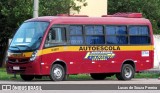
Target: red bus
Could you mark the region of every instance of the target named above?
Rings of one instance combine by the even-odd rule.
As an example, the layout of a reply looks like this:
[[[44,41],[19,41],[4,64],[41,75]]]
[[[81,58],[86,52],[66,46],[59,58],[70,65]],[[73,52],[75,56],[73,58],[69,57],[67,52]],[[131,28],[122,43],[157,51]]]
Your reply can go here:
[[[109,15],[104,15],[101,17],[89,17],[81,15],[77,16],[76,15],[72,16],[63,15],[55,16],[47,16],[30,19],[24,22],[17,31],[12,41],[8,50],[8,58],[6,67],[8,73],[19,73],[22,79],[28,81],[43,76],[50,76],[51,80],[57,81],[66,80],[67,75],[76,74],[83,74],[85,73],[90,74],[91,77],[96,80],[102,80],[109,76],[116,75],[118,80],[131,80],[134,76],[135,73],[143,70],[150,69],[153,67],[154,50],[153,33],[151,24],[149,20],[142,17],[142,13],[131,13],[123,14],[119,14]]]

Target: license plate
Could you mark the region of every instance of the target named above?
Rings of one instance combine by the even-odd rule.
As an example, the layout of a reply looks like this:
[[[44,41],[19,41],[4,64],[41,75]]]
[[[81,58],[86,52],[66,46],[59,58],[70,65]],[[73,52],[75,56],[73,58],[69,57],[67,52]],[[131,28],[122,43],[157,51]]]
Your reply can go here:
[[[14,65],[13,70],[20,70],[20,67],[19,66],[15,66]]]

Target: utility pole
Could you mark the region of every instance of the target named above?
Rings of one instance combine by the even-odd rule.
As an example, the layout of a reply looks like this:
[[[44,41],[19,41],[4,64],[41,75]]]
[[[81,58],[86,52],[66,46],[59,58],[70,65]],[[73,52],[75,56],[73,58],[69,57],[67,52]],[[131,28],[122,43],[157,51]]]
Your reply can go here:
[[[34,7],[33,16],[34,18],[38,17],[38,13],[39,5],[39,0],[34,0],[34,4],[33,9]]]

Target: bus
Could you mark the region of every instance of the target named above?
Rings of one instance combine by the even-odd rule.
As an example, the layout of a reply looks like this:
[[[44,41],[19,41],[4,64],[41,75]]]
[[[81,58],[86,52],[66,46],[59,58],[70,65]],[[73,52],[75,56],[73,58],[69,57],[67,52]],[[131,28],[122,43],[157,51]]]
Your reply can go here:
[[[30,81],[36,78],[40,78],[43,76],[49,76],[51,80],[55,81],[59,81],[66,80],[68,75],[89,74],[93,79],[98,80],[103,80],[107,77],[114,75],[116,76],[118,80],[130,80],[134,77],[135,73],[145,70],[153,68],[154,54],[154,47],[152,26],[149,20],[143,17],[141,13],[117,13],[112,15],[104,15],[101,17],[90,17],[83,15],[68,15],[46,16],[35,18],[30,19],[25,21],[19,28],[15,34],[10,45],[8,49],[7,60],[6,65],[7,73],[12,74],[19,74],[22,79],[26,81]]]

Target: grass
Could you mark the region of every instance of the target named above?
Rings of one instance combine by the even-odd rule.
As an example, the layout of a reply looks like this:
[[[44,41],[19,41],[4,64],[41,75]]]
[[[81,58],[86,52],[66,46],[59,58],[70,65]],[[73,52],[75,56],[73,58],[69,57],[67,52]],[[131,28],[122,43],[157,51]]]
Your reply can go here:
[[[13,74],[7,74],[7,73],[5,68],[0,68],[0,80],[22,80],[20,77],[20,75],[16,75],[16,77],[15,79]],[[68,80],[92,80],[92,78],[88,75],[90,74],[80,74],[78,75],[69,75]],[[156,73],[136,73],[135,76],[135,78],[159,78],[160,76],[160,74]],[[116,76],[115,75],[111,77],[108,77],[105,79],[110,80],[116,80]],[[43,77],[42,80],[50,80],[49,77]]]
[[[135,76],[135,78],[159,78],[160,76],[160,74],[156,73],[136,73]]]
[[[20,80],[21,79],[19,75],[16,75],[17,79],[16,77],[15,79],[13,74],[7,74],[6,69],[4,68],[0,68],[0,80]]]
[[[78,75],[70,75],[68,79],[69,80],[92,80],[92,79],[89,74],[80,74]],[[117,78],[114,76],[110,77],[105,78],[108,80],[113,80]]]

